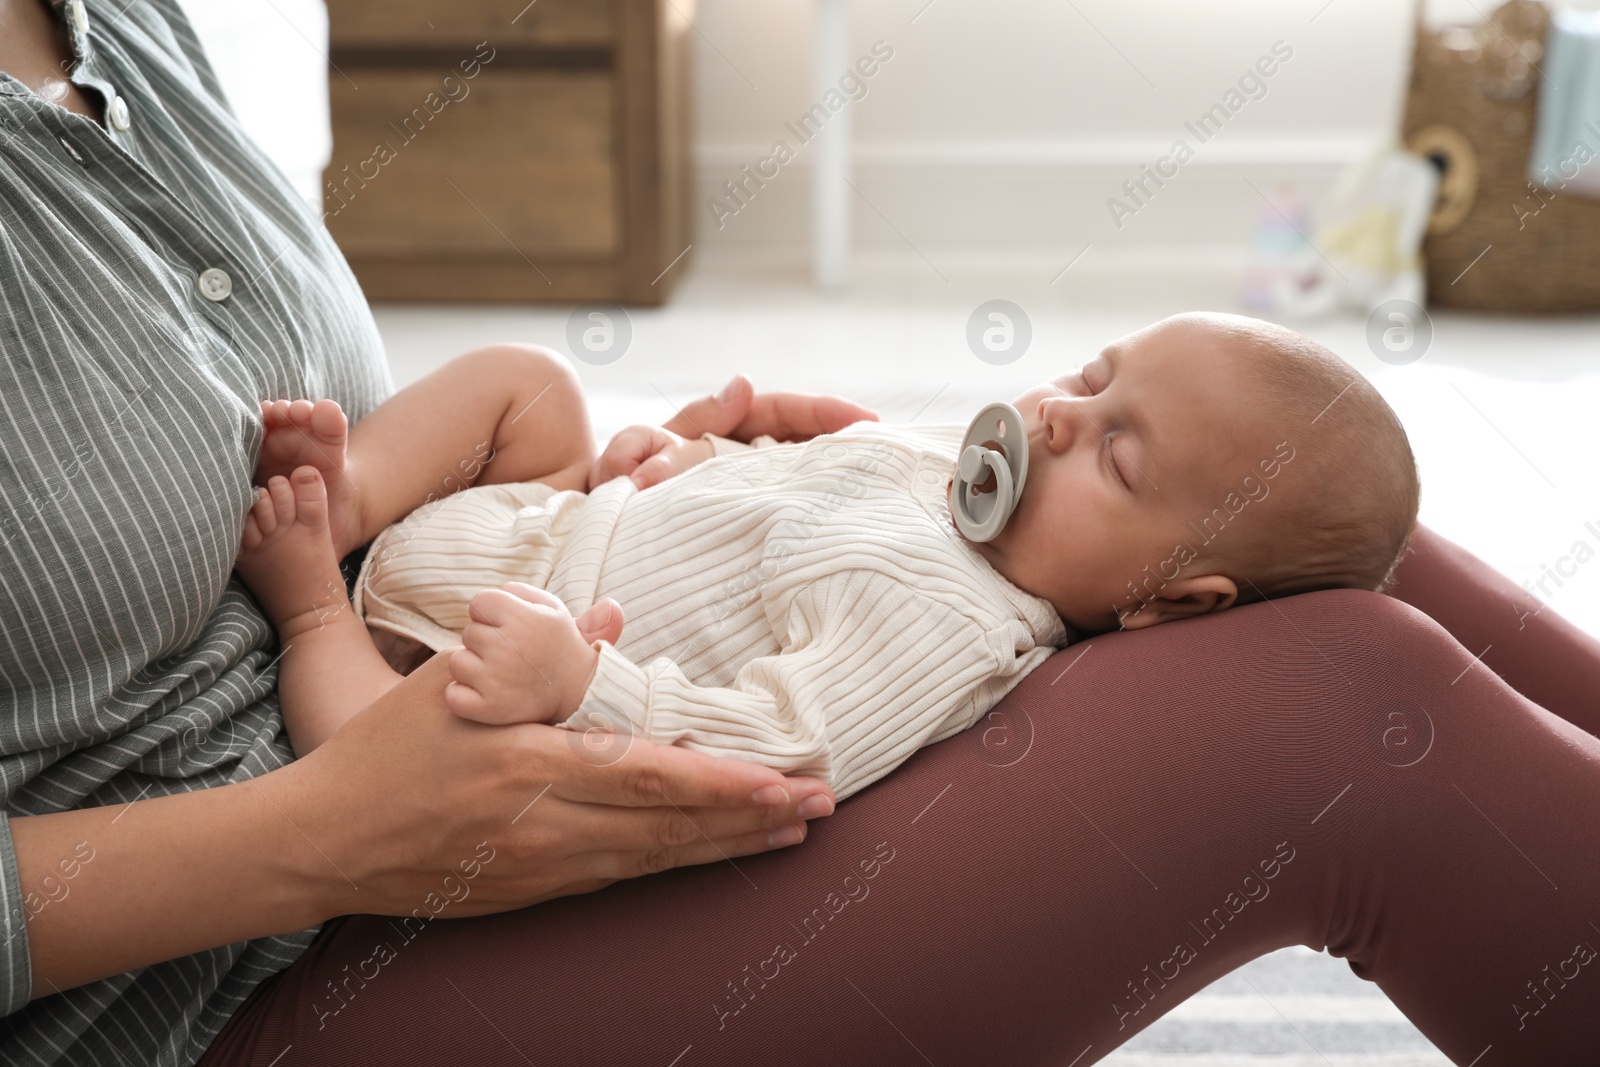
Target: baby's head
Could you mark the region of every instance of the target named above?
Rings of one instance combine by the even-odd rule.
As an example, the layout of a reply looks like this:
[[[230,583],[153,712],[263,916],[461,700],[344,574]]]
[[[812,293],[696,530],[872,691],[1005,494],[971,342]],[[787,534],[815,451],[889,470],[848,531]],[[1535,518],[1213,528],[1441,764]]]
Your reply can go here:
[[[1053,603],[1066,625],[1085,633],[1150,625],[1274,596],[1325,588],[1382,589],[1409,542],[1417,514],[1419,481],[1407,437],[1393,411],[1362,376],[1333,353],[1291,330],[1251,318],[1219,314],[1175,315],[1111,343],[1084,367],[1028,391],[1014,402],[1029,429],[1029,472],[1018,508],[994,541],[973,544],[1012,583]]]

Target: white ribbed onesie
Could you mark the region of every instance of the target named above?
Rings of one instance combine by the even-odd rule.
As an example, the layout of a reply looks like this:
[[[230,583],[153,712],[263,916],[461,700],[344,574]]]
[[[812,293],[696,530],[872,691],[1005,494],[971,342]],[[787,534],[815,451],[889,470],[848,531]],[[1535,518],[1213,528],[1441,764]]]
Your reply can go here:
[[[383,532],[372,545],[357,582],[354,606],[370,626],[414,639],[433,649],[456,646],[474,593],[515,579],[548,589],[577,614],[607,595],[623,605],[625,625],[617,646],[602,642],[597,674],[567,727],[609,726],[645,738],[824,778],[842,799],[886,774],[917,749],[969,727],[1067,638],[1052,605],[1007,581],[954,529],[946,493],[965,426],[899,427],[863,422],[804,443],[715,441],[719,455],[642,493],[624,476],[585,494],[529,483],[474,487],[426,505]]]

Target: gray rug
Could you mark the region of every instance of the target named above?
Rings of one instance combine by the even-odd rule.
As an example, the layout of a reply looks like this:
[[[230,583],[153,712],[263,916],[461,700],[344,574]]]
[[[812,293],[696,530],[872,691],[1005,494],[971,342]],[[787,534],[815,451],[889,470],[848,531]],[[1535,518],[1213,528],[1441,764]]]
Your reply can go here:
[[[1450,1067],[1450,1063],[1391,1003],[1377,987],[1354,976],[1345,961],[1302,947],[1293,947],[1266,955],[1235,971],[1187,1000],[1100,1062],[1111,1067]]]

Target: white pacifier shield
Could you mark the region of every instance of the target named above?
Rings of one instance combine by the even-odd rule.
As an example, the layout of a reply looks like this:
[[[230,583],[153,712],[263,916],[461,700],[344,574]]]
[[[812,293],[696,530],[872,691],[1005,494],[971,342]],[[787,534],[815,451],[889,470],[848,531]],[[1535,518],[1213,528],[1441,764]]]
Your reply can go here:
[[[1028,470],[1028,447],[1025,424],[1019,412],[1010,403],[998,402],[987,406],[974,417],[962,442],[957,468],[950,487],[950,509],[957,528],[970,540],[984,542],[994,539],[1003,528],[1020,500]],[[992,474],[995,484],[992,490],[981,493],[977,487],[989,481]]]

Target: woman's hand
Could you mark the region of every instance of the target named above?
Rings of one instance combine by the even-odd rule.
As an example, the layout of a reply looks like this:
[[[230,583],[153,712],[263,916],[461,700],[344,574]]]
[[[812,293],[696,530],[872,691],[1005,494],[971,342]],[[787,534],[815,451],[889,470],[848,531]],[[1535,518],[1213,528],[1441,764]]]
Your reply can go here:
[[[711,441],[703,439],[688,440],[664,428],[633,424],[615,435],[591,468],[588,481],[588,491],[616,477],[626,475],[642,490],[664,481],[713,457],[715,452]]]
[[[756,394],[748,377],[739,373],[718,395],[701,398],[685,405],[678,415],[663,424],[665,429],[685,438],[698,438],[708,433],[748,443],[757,436],[769,435],[781,441],[803,441],[820,434],[831,433],[858,421],[878,421],[878,415],[871,410],[840,396],[783,392]]]
[[[615,735],[572,731],[540,724],[490,726],[458,718],[443,703],[448,656],[436,655],[376,703],[356,715],[318,749],[278,772],[277,804],[321,854],[307,857],[325,913],[436,914],[452,917],[496,912],[603,887],[617,880],[683,865],[734,859],[803,839],[805,818],[832,813],[832,793],[823,782],[785,777],[770,768]]]

